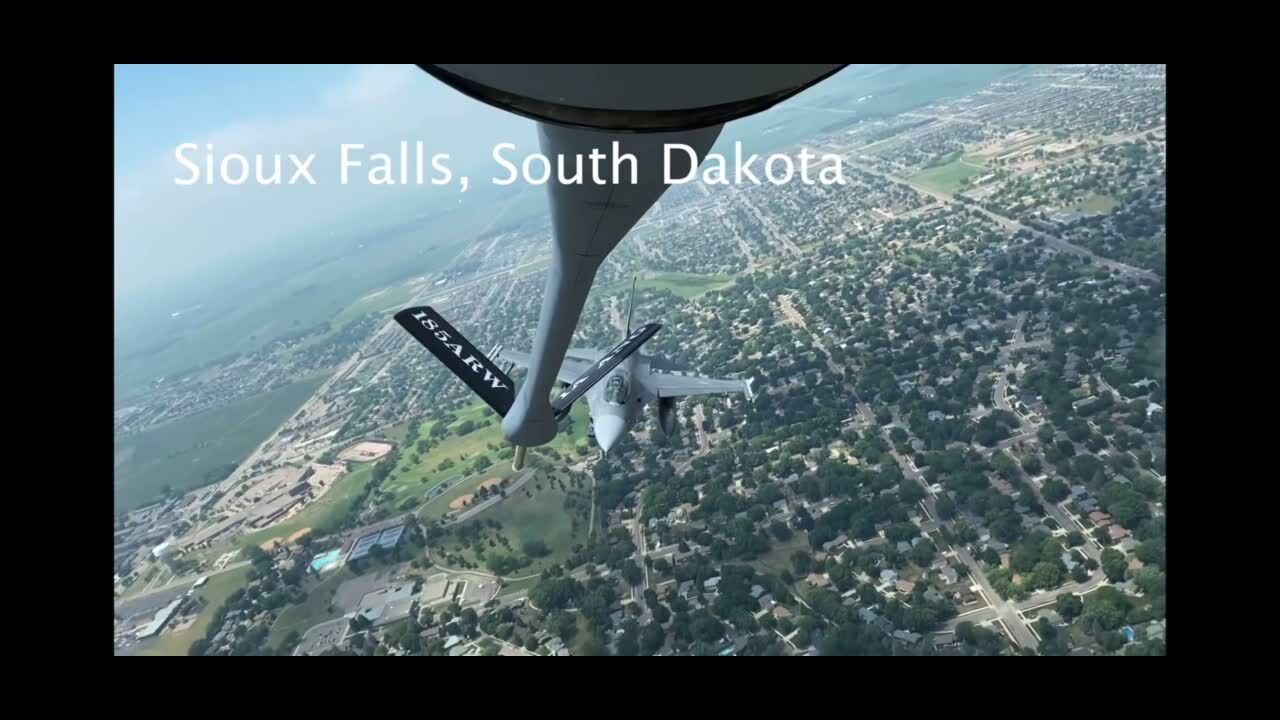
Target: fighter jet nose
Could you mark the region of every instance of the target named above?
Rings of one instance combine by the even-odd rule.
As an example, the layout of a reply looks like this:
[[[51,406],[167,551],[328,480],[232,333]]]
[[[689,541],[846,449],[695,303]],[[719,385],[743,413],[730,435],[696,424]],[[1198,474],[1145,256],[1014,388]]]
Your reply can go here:
[[[607,454],[620,438],[624,430],[623,420],[615,416],[606,416],[595,419],[594,423],[596,440],[603,451]]]

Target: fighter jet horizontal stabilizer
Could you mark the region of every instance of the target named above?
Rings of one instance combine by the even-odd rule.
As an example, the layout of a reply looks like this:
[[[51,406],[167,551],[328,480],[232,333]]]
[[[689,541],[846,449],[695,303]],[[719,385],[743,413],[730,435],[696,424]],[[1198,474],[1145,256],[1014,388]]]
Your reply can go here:
[[[437,313],[433,308],[424,306],[405,309],[395,315],[396,321],[435,356],[501,416],[505,417],[513,404],[515,396],[514,384],[508,376]]]
[[[571,411],[572,404],[646,342],[662,328],[661,324],[649,323],[631,333],[620,343],[604,355],[566,389],[554,398],[551,404],[557,422]]]

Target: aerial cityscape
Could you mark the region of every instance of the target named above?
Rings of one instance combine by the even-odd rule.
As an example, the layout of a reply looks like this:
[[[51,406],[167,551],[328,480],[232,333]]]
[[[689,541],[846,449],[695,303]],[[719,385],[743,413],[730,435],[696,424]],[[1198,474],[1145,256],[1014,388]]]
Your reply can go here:
[[[1166,101],[1164,65],[849,66],[831,80],[743,123],[743,138],[770,151],[841,158],[845,184],[682,184],[669,189],[601,265],[571,344],[603,353],[644,322],[663,324],[642,351],[670,362],[662,383],[723,382],[723,392],[675,397],[669,418],[646,405],[630,432],[597,437],[598,410],[614,387],[573,406],[555,438],[518,462],[496,414],[392,319],[401,309],[428,304],[502,365],[533,344],[551,252],[552,225],[542,188],[512,186],[461,204],[383,218],[382,225],[337,231],[295,279],[226,299],[165,310],[174,334],[116,347],[114,648],[117,655],[818,655],[1165,655],[1165,367]]]

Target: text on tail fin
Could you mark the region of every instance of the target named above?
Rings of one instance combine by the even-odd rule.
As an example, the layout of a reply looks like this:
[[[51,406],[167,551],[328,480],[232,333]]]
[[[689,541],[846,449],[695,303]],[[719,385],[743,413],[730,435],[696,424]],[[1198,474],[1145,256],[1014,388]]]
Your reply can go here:
[[[514,401],[514,384],[508,376],[446,321],[432,307],[415,307],[403,310],[395,315],[395,320],[449,369],[469,386],[471,390],[502,416],[506,415]]]

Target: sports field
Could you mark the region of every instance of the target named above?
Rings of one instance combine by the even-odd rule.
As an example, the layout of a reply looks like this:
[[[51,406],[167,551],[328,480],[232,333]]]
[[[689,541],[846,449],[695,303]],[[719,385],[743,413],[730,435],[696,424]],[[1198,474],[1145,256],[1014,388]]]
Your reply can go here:
[[[923,169],[911,176],[910,180],[936,192],[949,193],[955,193],[964,187],[963,181],[987,172],[985,168],[968,163],[962,159],[958,158],[937,167]]]
[[[310,397],[326,377],[324,372],[265,394],[246,397],[221,408],[188,417],[132,435],[117,438],[115,444],[115,508],[118,513],[140,506],[161,495],[166,484],[178,494],[221,480],[260,443]]]
[[[1075,210],[1087,212],[1095,212],[1104,214],[1108,214],[1117,208],[1120,204],[1118,200],[1111,196],[1103,194],[1090,194],[1073,204],[1071,208]]]
[[[669,290],[683,298],[687,299],[698,296],[710,291],[727,287],[733,283],[733,278],[729,276],[713,276],[679,273],[658,273],[650,275],[646,274],[637,283],[637,288],[649,288]]]
[[[430,503],[419,508],[419,517],[424,520],[443,519],[456,514],[453,510],[462,498],[475,494],[482,485],[498,483],[516,474],[509,461],[503,460],[496,463],[485,471],[467,476],[436,498],[432,499]]]
[[[728,275],[702,275],[690,273],[660,272],[644,272],[637,278],[636,289],[653,289],[668,290],[685,299],[696,297],[710,291],[727,287],[733,283],[735,277]],[[603,295],[619,293],[629,293],[632,281],[628,279],[602,286],[595,291]]]

